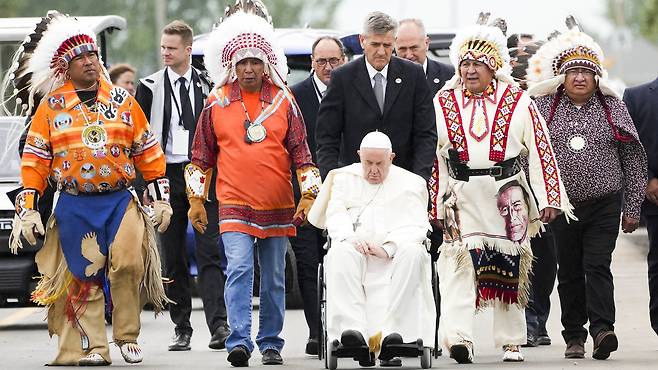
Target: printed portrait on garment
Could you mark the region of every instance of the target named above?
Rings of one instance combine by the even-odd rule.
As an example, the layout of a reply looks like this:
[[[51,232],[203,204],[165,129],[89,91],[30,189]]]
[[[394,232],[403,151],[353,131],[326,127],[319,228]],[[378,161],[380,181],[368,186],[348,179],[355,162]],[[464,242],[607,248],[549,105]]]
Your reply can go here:
[[[514,180],[505,184],[500,188],[496,197],[498,210],[500,215],[504,220],[506,237],[511,241],[520,243],[526,238],[529,222],[529,196],[525,190],[518,181]]]

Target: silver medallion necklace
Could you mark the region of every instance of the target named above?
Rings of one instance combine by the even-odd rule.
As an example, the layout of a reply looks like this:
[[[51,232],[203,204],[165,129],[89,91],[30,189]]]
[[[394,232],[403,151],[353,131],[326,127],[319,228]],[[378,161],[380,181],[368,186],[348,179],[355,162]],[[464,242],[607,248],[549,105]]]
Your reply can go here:
[[[246,132],[245,141],[249,144],[262,142],[266,138],[267,134],[266,128],[259,122],[254,123],[250,118],[242,97],[240,101],[244,111],[246,118],[244,124]],[[264,110],[264,103],[261,99],[261,115]]]
[[[82,143],[87,147],[93,150],[103,148],[107,144],[108,138],[107,132],[104,127],[100,123],[100,110],[98,106],[98,101],[97,99],[94,105],[97,115],[95,122],[89,122],[86,110],[91,111],[83,102],[79,103],[78,108],[81,112],[85,120],[85,126],[81,134]]]

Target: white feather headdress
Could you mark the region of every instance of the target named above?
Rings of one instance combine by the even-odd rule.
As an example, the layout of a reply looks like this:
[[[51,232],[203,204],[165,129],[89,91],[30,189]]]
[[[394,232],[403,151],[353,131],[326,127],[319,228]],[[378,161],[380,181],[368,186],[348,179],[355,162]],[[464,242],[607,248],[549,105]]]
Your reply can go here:
[[[617,93],[609,86],[607,72],[603,67],[604,55],[600,46],[588,35],[581,30],[574,18],[571,16],[565,21],[570,30],[548,41],[537,50],[536,54],[529,59],[527,73],[528,90],[529,94],[536,97],[555,93],[559,87],[564,83],[566,70],[573,68],[584,68],[590,70],[598,76],[599,87],[604,94],[619,97]]]
[[[75,18],[55,11],[49,11],[47,15],[37,24],[33,33],[27,36],[13,57],[12,65],[5,78],[2,89],[6,90],[13,82],[14,89],[9,99],[15,98],[17,108],[21,114],[32,115],[41,101],[42,97],[62,86],[67,79],[68,63],[77,55],[90,51],[98,52],[95,32]],[[107,74],[100,60],[101,68],[101,74]]]
[[[233,13],[215,27],[209,36],[204,52],[204,63],[212,80],[217,87],[236,80],[235,65],[240,61],[247,58],[256,58],[262,61],[266,67],[265,72],[270,78],[274,84],[281,88],[285,88],[285,81],[288,71],[286,56],[282,48],[276,44],[273,25],[264,17],[268,17],[265,7],[257,1],[250,0],[245,2],[238,1],[235,8],[229,10]]]
[[[475,60],[485,63],[495,74],[496,79],[515,85],[517,84],[511,76],[510,56],[507,46],[507,39],[503,30],[506,30],[506,25],[504,21],[499,19],[495,20],[491,25],[485,25],[489,17],[489,13],[480,13],[477,24],[461,29],[457,34],[453,40],[450,47],[450,59],[455,69],[455,75],[443,88],[444,90],[456,88],[462,84],[461,78],[459,74],[459,65],[464,60]]]

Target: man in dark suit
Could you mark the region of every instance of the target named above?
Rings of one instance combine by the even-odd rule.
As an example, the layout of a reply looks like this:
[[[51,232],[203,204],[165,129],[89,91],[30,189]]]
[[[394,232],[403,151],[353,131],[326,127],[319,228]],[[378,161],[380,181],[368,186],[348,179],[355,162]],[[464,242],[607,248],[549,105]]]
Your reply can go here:
[[[422,65],[425,72],[428,85],[430,88],[432,98],[442,88],[446,81],[453,77],[455,72],[451,65],[438,62],[427,57],[427,53],[429,49],[429,37],[427,36],[423,22],[419,19],[405,19],[400,21],[395,44],[396,55],[400,57]]]
[[[193,34],[192,29],[182,21],[174,21],[164,28],[161,40],[161,53],[165,68],[141,80],[136,92],[136,99],[145,113],[165,153],[167,162],[166,173],[170,181],[170,198],[173,211],[170,227],[161,237],[165,268],[165,276],[172,281],[166,285],[168,297],[176,303],[169,306],[170,316],[176,326],[174,337],[168,348],[171,352],[190,350],[190,339],[193,331],[190,323],[191,303],[190,279],[186,246],[187,214],[189,207],[183,171],[189,161],[190,149],[197,122],[211,87],[207,79],[197,70],[191,66],[191,54]],[[208,219],[208,229],[202,234],[195,230],[196,250],[199,289],[211,338],[208,346],[212,349],[222,349],[229,334],[226,309],[224,302],[224,276],[220,266],[218,218],[218,204],[212,186],[209,201],[205,203]]]
[[[432,98],[422,67],[406,60],[392,56],[397,26],[397,22],[384,13],[374,12],[368,15],[363,32],[359,37],[365,56],[352,61],[332,72],[331,84],[321,102],[317,120],[316,133],[318,167],[323,177],[332,169],[359,162],[357,151],[361,141],[367,133],[379,130],[391,138],[393,150],[396,154],[393,164],[416,173],[428,181],[434,161],[437,142],[436,120]]]
[[[302,112],[307,132],[307,140],[314,162],[316,162],[316,144],[315,139],[316,119],[321,100],[330,82],[332,70],[345,63],[344,46],[340,40],[331,36],[322,36],[313,43],[311,59],[312,73],[308,78],[291,87],[291,89]],[[324,252],[323,247],[325,239],[322,235],[322,231],[311,225],[297,227],[297,236],[289,239],[297,260],[297,278],[302,296],[306,321],[309,328],[309,338],[305,350],[306,355],[318,355],[318,339],[319,321],[317,303],[317,268],[320,259]],[[298,183],[293,181],[293,187],[296,204],[300,198],[300,193]]]
[[[658,77],[654,81],[625,90],[623,99],[637,129],[641,141],[646,151],[648,163],[648,184],[646,190],[646,198],[642,206],[642,214],[646,221],[649,241],[648,268],[649,291],[650,295],[649,310],[651,325],[654,331],[658,334],[658,129]]]

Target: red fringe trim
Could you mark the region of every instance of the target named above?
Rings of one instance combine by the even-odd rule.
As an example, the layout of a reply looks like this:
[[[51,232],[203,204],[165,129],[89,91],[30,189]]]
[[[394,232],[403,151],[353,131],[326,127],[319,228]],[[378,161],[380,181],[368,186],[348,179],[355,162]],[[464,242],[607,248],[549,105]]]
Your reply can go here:
[[[480,307],[481,301],[492,301],[497,299],[501,301],[506,304],[514,304],[518,303],[518,292],[515,290],[504,290],[493,288],[483,287],[485,288],[478,288],[478,292],[476,304],[477,307]]]
[[[65,314],[67,317],[68,321],[73,322],[83,314],[86,309],[90,291],[93,285],[98,284],[93,282],[84,282],[74,279],[68,291],[67,296],[65,310]]]

